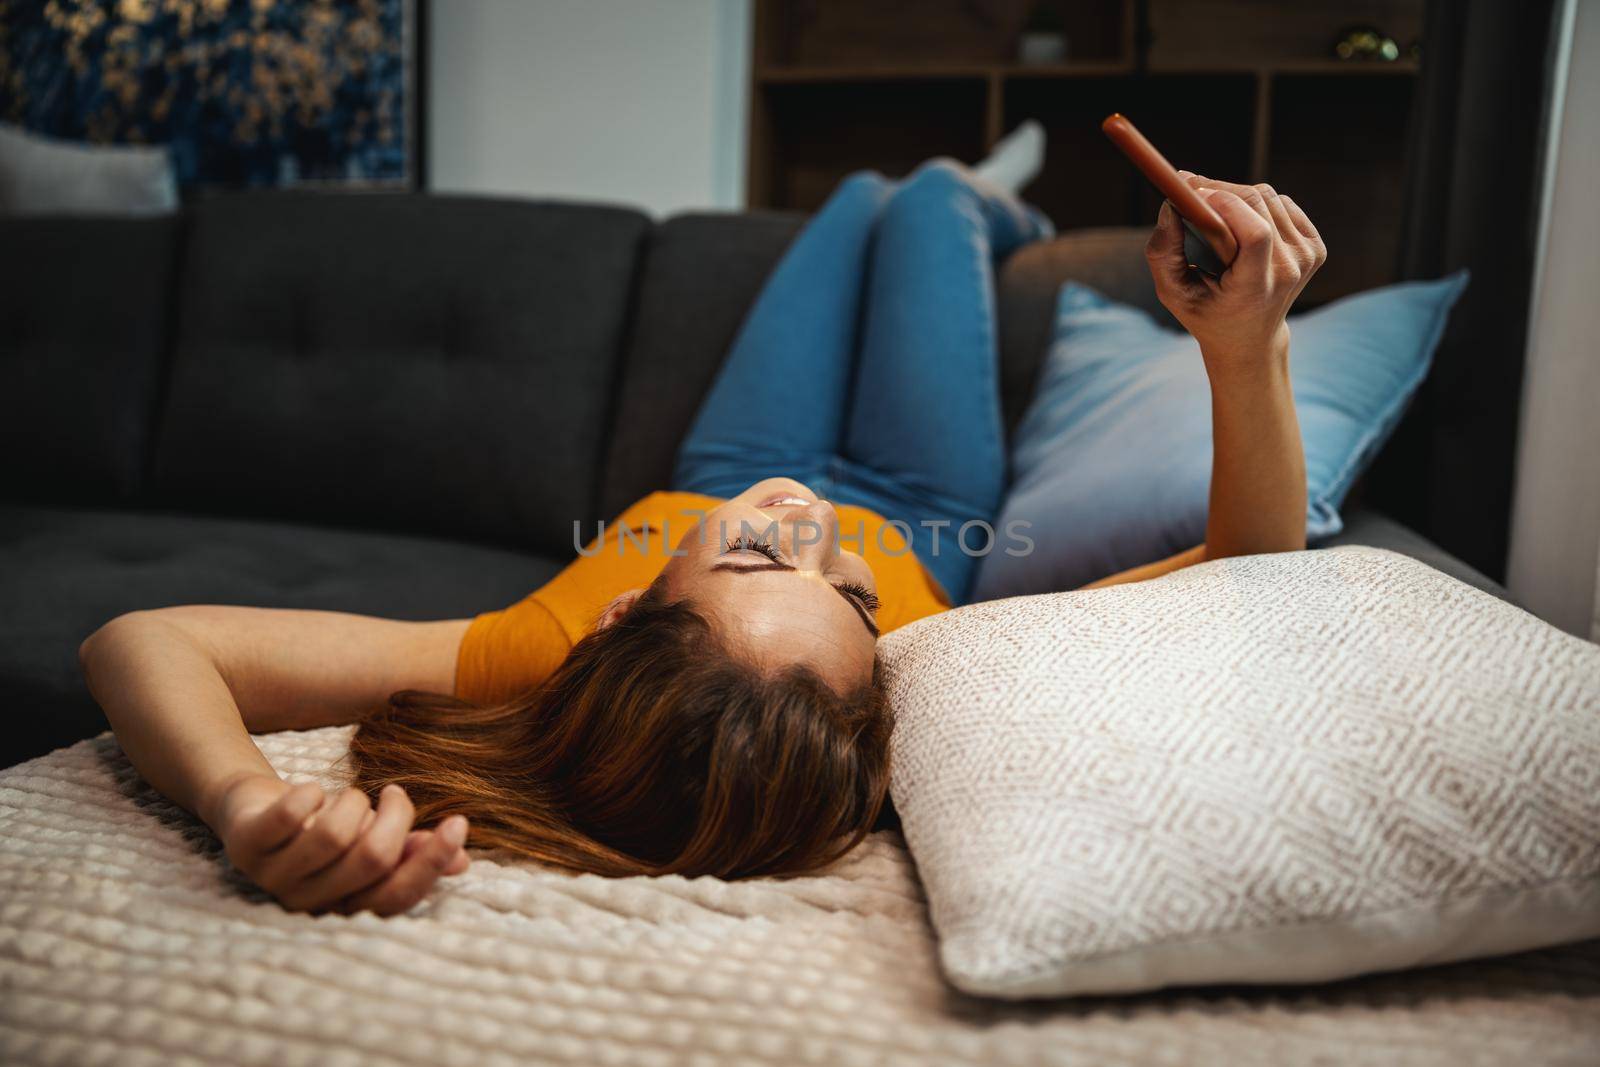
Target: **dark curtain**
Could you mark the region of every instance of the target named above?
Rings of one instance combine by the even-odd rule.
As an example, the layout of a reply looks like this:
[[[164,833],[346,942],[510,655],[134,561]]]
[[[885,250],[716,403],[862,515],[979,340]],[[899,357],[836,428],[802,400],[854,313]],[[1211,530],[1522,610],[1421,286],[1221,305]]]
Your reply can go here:
[[[1463,266],[1471,269],[1472,283],[1453,312],[1431,374],[1367,485],[1368,498],[1484,573],[1502,581],[1505,574],[1518,415],[1537,226],[1546,112],[1559,0],[1432,0],[1426,11],[1420,83],[1412,118],[1401,267],[1403,278],[1434,278]]]

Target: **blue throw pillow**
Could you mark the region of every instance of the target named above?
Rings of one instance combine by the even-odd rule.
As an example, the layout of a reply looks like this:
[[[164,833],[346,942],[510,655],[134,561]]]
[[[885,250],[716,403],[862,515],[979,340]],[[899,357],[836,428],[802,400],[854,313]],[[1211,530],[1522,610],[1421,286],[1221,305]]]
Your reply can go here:
[[[990,554],[980,564],[971,596],[977,600],[1066,589],[1188,549],[1204,541],[1211,459],[1209,386],[1197,344],[1190,335],[1165,329],[1143,311],[1115,303],[1087,287],[1068,282],[1059,295],[1056,329],[1037,392],[1016,436],[1010,489],[997,528],[1026,520],[1034,546],[1026,555]],[[1362,293],[1291,318],[1291,377],[1305,450],[1309,493],[1307,538],[1328,537],[1343,528],[1338,509],[1351,485],[1385,441],[1428,369],[1450,309],[1467,284],[1463,270],[1439,281],[1402,284]]]

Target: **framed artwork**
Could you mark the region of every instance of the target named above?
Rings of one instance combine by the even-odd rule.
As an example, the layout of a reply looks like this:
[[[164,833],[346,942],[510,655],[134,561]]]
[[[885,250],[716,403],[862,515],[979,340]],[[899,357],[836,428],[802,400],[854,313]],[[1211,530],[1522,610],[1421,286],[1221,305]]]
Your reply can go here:
[[[412,189],[422,187],[421,63],[422,0],[0,0],[0,120],[49,136],[81,142],[169,144],[181,189],[336,185]]]

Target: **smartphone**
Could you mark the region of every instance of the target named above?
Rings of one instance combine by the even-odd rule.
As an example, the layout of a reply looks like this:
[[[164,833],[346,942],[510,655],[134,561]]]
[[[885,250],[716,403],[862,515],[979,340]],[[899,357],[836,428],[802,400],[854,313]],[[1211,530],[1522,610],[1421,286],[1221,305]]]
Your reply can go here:
[[[1163,196],[1173,203],[1186,230],[1185,252],[1191,266],[1213,276],[1219,276],[1237,255],[1237,242],[1219,214],[1183,179],[1163,155],[1121,114],[1113,113],[1102,122],[1102,130]]]

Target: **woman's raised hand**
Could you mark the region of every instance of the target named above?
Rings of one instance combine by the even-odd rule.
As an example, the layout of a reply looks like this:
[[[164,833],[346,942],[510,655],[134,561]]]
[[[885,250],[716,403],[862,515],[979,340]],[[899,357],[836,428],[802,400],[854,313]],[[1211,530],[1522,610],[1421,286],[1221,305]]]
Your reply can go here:
[[[1294,201],[1265,184],[1251,186],[1220,182],[1180,170],[1180,175],[1217,211],[1238,242],[1238,256],[1217,280],[1189,269],[1183,248],[1184,228],[1171,202],[1163,202],[1155,229],[1145,249],[1160,301],[1200,343],[1209,370],[1246,368],[1273,353],[1287,354],[1288,333],[1285,318],[1295,299],[1326,258],[1326,248],[1314,225]]]
[[[226,789],[209,821],[217,831],[232,864],[292,911],[397,914],[417,904],[440,877],[463,872],[469,863],[464,847],[468,824],[462,816],[452,816],[433,830],[413,830],[414,808],[402,788],[392,785],[383,790],[375,809],[362,792],[350,788],[330,795],[313,782],[292,785],[275,778],[249,776]]]

